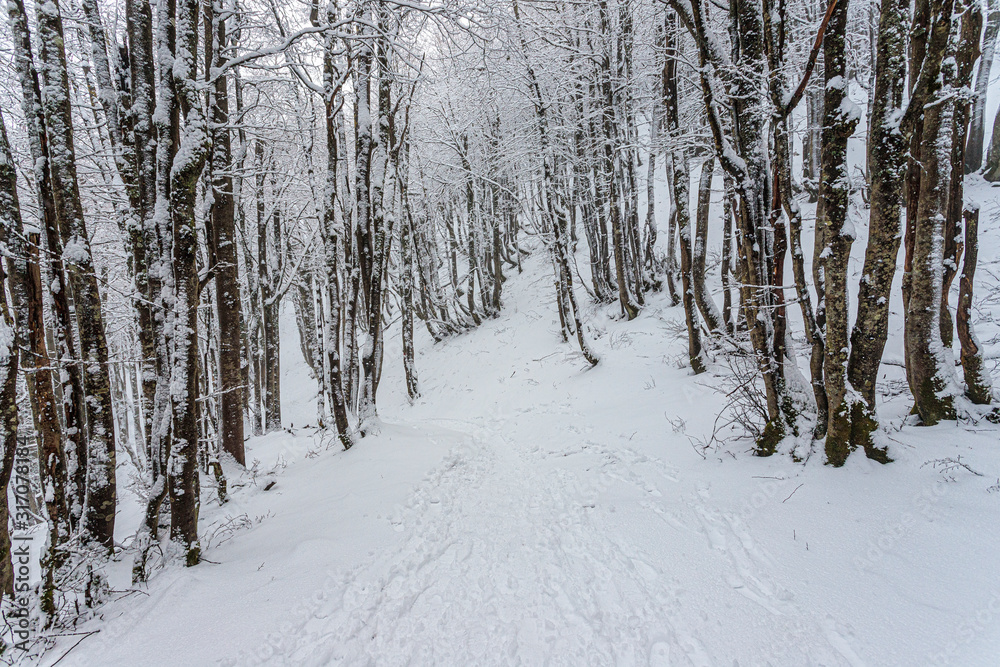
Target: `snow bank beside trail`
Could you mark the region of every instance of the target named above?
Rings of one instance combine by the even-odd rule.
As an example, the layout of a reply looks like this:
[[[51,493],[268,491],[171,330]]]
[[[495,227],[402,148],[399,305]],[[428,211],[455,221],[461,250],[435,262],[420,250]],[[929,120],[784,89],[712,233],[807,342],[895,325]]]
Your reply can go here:
[[[819,453],[800,465],[783,456],[752,458],[749,443],[730,437],[715,447],[701,446],[724,402],[722,360],[698,378],[684,365],[683,312],[654,293],[639,318],[629,323],[613,318],[614,308],[590,308],[586,334],[603,361],[592,370],[571,344],[560,343],[548,259],[539,251],[506,283],[504,313],[475,331],[435,345],[419,330],[416,360],[423,396],[410,406],[405,397],[397,327],[389,329],[380,400],[382,431],[342,453],[329,436],[302,426],[315,422],[314,387],[299,353],[293,317],[282,318],[283,421],[297,428],[250,440],[248,454],[255,471],[230,479],[234,500],[221,508],[206,489],[201,524],[207,562],[192,569],[173,567],[157,573],[147,588],[106,606],[94,630],[60,665],[503,665],[514,664],[599,665],[995,665],[1000,651],[1000,588],[994,566],[1000,543],[996,520],[1000,497],[1000,433],[992,423],[904,427],[909,398],[897,391],[901,368],[884,367],[882,416],[896,461],[885,467],[854,454],[843,469],[826,468]],[[1000,222],[984,202],[980,336],[992,350],[1000,314],[991,295],[999,281]],[[72,644],[69,640],[46,656],[50,665]],[[999,190],[980,191],[981,202]]]

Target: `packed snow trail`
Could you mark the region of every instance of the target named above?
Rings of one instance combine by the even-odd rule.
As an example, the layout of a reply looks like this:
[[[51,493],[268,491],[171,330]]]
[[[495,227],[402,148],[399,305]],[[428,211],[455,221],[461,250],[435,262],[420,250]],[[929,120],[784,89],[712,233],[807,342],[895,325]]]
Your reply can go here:
[[[289,664],[490,664],[509,661],[540,665],[555,655],[566,664],[643,664],[674,655],[687,656],[693,665],[711,664],[699,642],[676,618],[676,593],[661,565],[629,544],[617,544],[593,516],[598,497],[621,477],[622,458],[586,444],[576,452],[551,453],[515,432],[509,439],[500,434],[511,429],[511,422],[493,418],[477,424],[455,424],[470,431],[469,444],[454,451],[425,479],[391,523],[407,537],[398,549],[357,570],[319,596],[306,620],[275,636],[275,646],[264,648],[258,657]],[[560,466],[559,458],[588,455],[598,475],[584,479]],[[249,664],[251,656],[242,656],[232,664]]]
[[[698,611],[684,605],[689,586],[677,577],[677,557],[645,549],[618,529],[623,522],[654,534],[654,547],[663,550],[663,539],[718,552],[718,557],[697,556],[705,567],[719,561],[724,584],[770,615],[795,620],[785,631],[796,644],[779,648],[775,656],[818,664],[862,664],[833,625],[795,607],[789,592],[766,580],[776,562],[756,547],[736,517],[724,516],[712,505],[707,483],[691,494],[679,483],[680,472],[625,445],[607,447],[585,437],[587,419],[566,404],[538,405],[544,427],[524,413],[462,421],[448,420],[441,425],[469,434],[467,442],[450,453],[388,520],[405,537],[397,547],[348,573],[295,609],[291,620],[259,646],[224,665],[423,664],[716,665],[686,617]],[[680,518],[664,519],[684,494],[686,509],[678,512]]]
[[[140,665],[725,665],[995,665],[1000,651],[1000,589],[994,564],[1000,542],[994,523],[999,495],[988,490],[1000,473],[997,429],[989,424],[902,430],[889,467],[853,455],[844,470],[825,467],[819,454],[799,465],[786,456],[756,459],[739,440],[704,449],[700,445],[723,402],[712,373],[694,378],[684,364],[683,313],[655,295],[632,323],[610,317],[613,308],[590,311],[587,333],[603,360],[595,369],[560,340],[547,259],[539,252],[505,286],[505,313],[467,334],[432,345],[423,331],[417,358],[423,396],[410,406],[404,395],[397,328],[390,328],[380,403],[381,431],[342,453],[331,436],[302,426],[315,419],[314,384],[305,374],[290,313],[286,311],[282,347],[284,418],[290,429],[249,441],[250,472],[230,471],[232,500],[221,508],[206,488],[201,512],[206,562],[193,569],[172,566],[155,572],[148,588],[107,605],[84,630],[97,629],[59,664],[108,667]],[[927,461],[957,456],[985,475],[943,475]],[[907,402],[887,400],[886,415],[902,420]],[[130,563],[122,563],[114,588],[126,590]],[[75,638],[45,656],[52,665]]]

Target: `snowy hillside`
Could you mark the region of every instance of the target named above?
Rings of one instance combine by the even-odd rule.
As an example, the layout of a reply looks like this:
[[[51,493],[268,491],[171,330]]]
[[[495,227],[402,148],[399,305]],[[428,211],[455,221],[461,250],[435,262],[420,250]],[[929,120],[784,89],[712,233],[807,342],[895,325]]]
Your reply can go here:
[[[891,427],[893,465],[883,466],[852,455],[845,470],[825,467],[819,454],[798,465],[788,457],[753,458],[749,442],[730,439],[704,447],[722,404],[722,370],[695,378],[684,365],[683,311],[657,294],[635,322],[613,320],[614,308],[590,310],[588,333],[603,361],[593,369],[567,344],[558,344],[550,265],[543,252],[536,252],[507,284],[503,317],[436,346],[421,332],[416,360],[423,394],[412,407],[406,401],[395,325],[389,331],[380,431],[345,452],[313,428],[315,384],[306,373],[290,308],[282,320],[282,390],[287,430],[248,442],[249,473],[230,480],[234,498],[223,507],[205,490],[201,523],[206,561],[192,570],[174,566],[153,576],[147,588],[108,604],[84,630],[100,630],[77,645],[61,664],[109,667],[132,665],[432,665],[551,664],[560,665],[993,665],[1000,652],[1000,596],[993,566],[1000,542],[995,526],[1000,496],[998,434],[993,425],[901,426],[908,404],[903,397],[887,402],[883,418]],[[996,279],[997,217],[982,229],[984,270]],[[69,636],[45,657],[51,665],[79,639]],[[960,458],[969,467],[941,467],[940,460]]]

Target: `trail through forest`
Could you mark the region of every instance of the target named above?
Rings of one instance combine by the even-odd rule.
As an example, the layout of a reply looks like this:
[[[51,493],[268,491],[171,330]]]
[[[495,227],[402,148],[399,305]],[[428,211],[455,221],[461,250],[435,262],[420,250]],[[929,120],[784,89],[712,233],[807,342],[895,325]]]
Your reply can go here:
[[[987,664],[1000,647],[996,600],[985,563],[998,546],[988,507],[996,501],[988,478],[957,474],[951,482],[926,461],[961,454],[973,469],[1000,470],[993,430],[965,431],[958,446],[954,426],[909,431],[896,465],[886,467],[852,456],[846,477],[813,458],[805,463],[750,457],[747,443],[730,442],[704,449],[697,437],[709,431],[723,399],[711,386],[720,378],[696,379],[675,360],[685,345],[677,331],[681,310],[654,303],[633,323],[615,321],[596,310],[591,331],[604,362],[594,369],[567,345],[552,353],[556,328],[545,261],[539,252],[513,280],[507,316],[438,346],[422,340],[418,353],[424,397],[410,407],[401,382],[389,381],[380,433],[344,453],[309,428],[312,386],[295,345],[283,345],[284,382],[290,395],[287,431],[252,440],[248,457],[256,477],[236,481],[233,502],[203,509],[208,561],[192,571],[173,567],[151,580],[148,590],[107,606],[99,632],[72,651],[73,664],[280,664],[554,664],[747,665]],[[294,341],[294,322],[285,314],[285,337]],[[148,645],[168,647],[151,656]]]
[[[994,63],[1000,26],[1000,0],[760,0],[447,1],[8,0],[0,54],[0,528],[0,665],[277,665],[1000,665],[1000,530],[1000,407],[1000,93]]]

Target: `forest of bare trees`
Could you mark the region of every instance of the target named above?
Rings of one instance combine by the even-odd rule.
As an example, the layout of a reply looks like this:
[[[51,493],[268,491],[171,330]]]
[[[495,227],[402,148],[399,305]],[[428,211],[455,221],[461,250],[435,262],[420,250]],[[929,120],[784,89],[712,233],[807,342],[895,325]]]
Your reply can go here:
[[[378,399],[387,336],[401,335],[406,389],[412,401],[422,394],[414,348],[416,329],[441,342],[503,315],[505,282],[531,252],[545,252],[561,339],[597,366],[586,315],[593,304],[607,304],[628,321],[639,316],[654,292],[665,291],[685,315],[689,368],[701,374],[718,354],[749,360],[745,389],[759,397],[760,419],[746,427],[757,455],[774,455],[787,438],[808,437],[835,467],[857,449],[875,461],[890,462],[879,434],[877,379],[886,344],[894,279],[902,278],[906,377],[915,413],[925,426],[960,417],[993,398],[972,308],[980,212],[962,196],[967,174],[1000,181],[1000,124],[985,115],[1000,20],[1000,2],[975,0],[594,0],[441,0],[83,0],[9,1],[0,41],[0,312],[0,486],[7,489],[16,466],[28,466],[34,485],[32,523],[48,524],[40,608],[50,626],[101,602],[108,590],[100,564],[127,558],[139,582],[165,562],[200,563],[199,504],[207,489],[226,502],[226,466],[246,466],[246,438],[282,428],[279,318],[282,307],[293,309],[302,353],[320,388],[316,422],[346,450],[380,429]],[[117,492],[129,483],[147,504],[141,525],[116,527]],[[13,594],[7,493],[0,496],[0,590]],[[859,282],[847,268],[859,250],[864,261]],[[850,143],[860,137],[865,153],[856,169]],[[867,228],[865,248],[856,248],[857,227]],[[15,462],[19,444],[38,454]],[[815,218],[799,205],[815,201]]]

